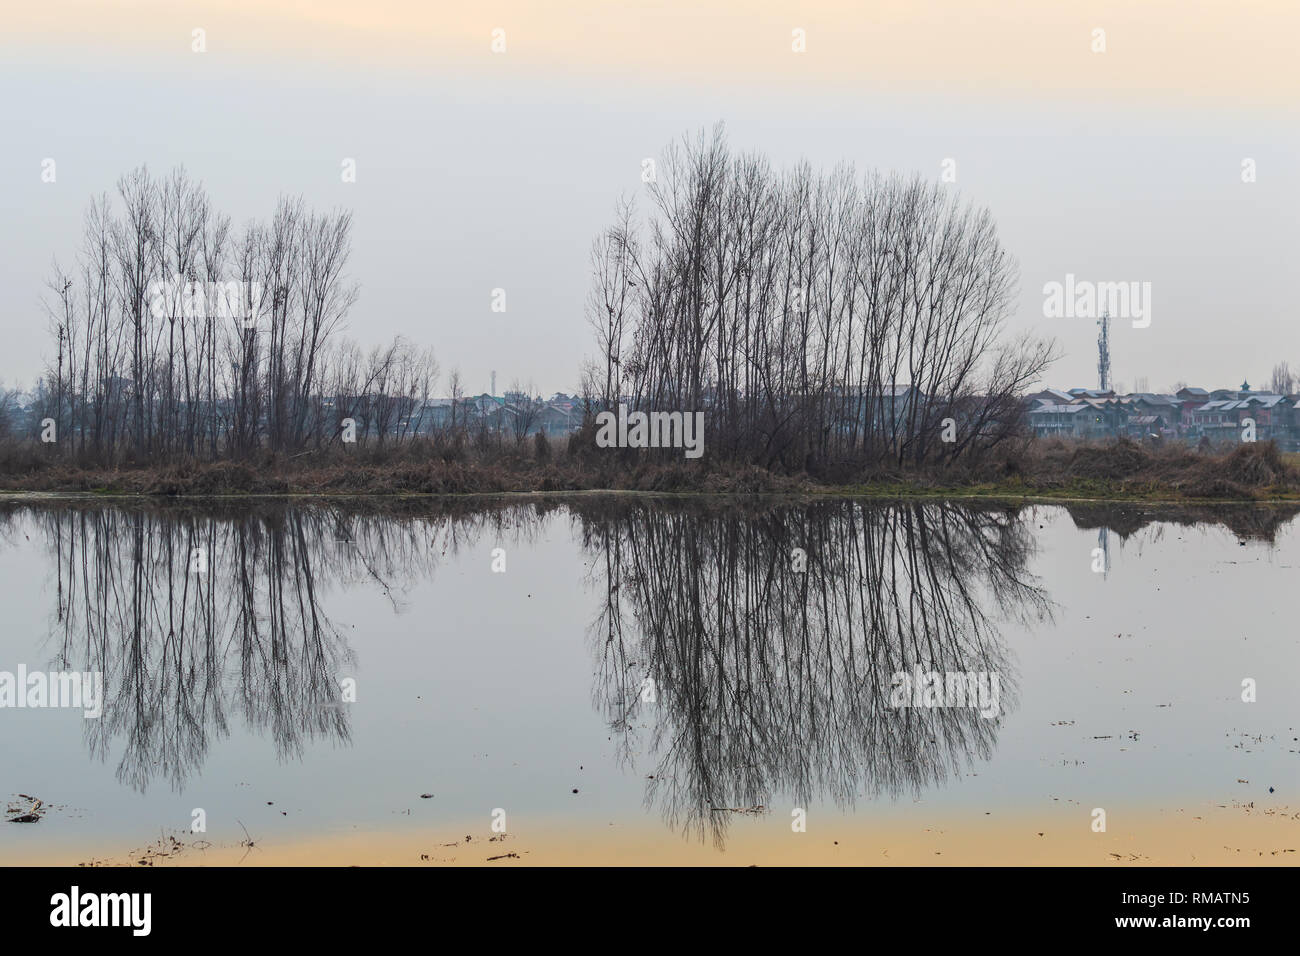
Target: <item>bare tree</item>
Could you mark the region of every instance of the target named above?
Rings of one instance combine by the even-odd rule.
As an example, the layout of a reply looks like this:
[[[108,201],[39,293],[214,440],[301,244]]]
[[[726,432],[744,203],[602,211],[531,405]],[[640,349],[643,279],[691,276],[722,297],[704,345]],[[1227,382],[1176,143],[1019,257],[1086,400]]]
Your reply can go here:
[[[458,412],[462,411],[461,407],[464,395],[461,370],[457,367],[452,369],[449,375],[448,387],[450,400],[450,429],[454,434],[458,426]],[[462,421],[461,427],[465,426]]]
[[[516,379],[506,397],[512,409],[511,427],[517,441],[521,441],[530,433],[540,417],[541,411],[545,406],[532,380],[522,386]]]

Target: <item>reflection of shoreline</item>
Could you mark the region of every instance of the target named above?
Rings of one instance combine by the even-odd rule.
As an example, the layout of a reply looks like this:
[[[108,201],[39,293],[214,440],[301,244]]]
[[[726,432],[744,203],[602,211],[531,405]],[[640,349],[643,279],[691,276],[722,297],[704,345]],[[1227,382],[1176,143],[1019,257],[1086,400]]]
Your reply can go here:
[[[25,511],[116,509],[232,518],[298,507],[319,508],[360,515],[442,519],[523,507],[534,508],[539,516],[567,507],[576,510],[599,509],[619,504],[658,503],[705,510],[732,509],[751,516],[779,507],[849,500],[876,505],[912,505],[939,502],[1019,514],[1030,507],[1066,510],[1080,529],[1108,529],[1124,536],[1158,523],[1217,525],[1243,536],[1269,540],[1300,513],[1300,503],[1287,500],[1271,500],[1188,503],[1115,499],[1046,497],[1019,494],[1006,496],[925,494],[912,497],[887,494],[772,492],[661,492],[632,489],[590,489],[586,490],[384,495],[352,493],[321,493],[172,497],[55,492],[0,491],[0,521]]]
[[[85,502],[0,507],[0,538],[43,542],[60,560],[50,571],[51,638],[41,650],[54,661],[86,655],[135,675],[120,688],[110,733],[90,740],[95,757],[127,745],[119,779],[138,788],[166,775],[174,782],[201,768],[213,744],[241,717],[284,756],[298,753],[315,738],[346,742],[346,710],[306,707],[327,691],[351,652],[330,622],[323,596],[338,588],[361,586],[381,591],[398,607],[406,582],[436,576],[447,555],[490,538],[525,543],[549,518],[567,516],[596,562],[590,572],[607,610],[592,647],[603,669],[593,688],[598,709],[615,721],[637,710],[660,737],[648,740],[661,762],[647,796],[673,826],[722,833],[734,817],[713,821],[712,806],[747,807],[799,792],[848,805],[901,783],[903,793],[943,781],[971,753],[996,744],[996,724],[946,712],[882,721],[853,691],[916,659],[1000,667],[998,624],[1010,611],[1037,603],[1036,585],[1024,577],[1023,553],[1033,542],[1032,510],[1003,505],[917,501],[891,507],[859,500],[786,501],[616,496],[569,500],[225,501],[213,505]],[[1273,509],[1212,509],[1222,526],[1269,537],[1290,519]],[[1099,520],[1124,528],[1177,519],[1169,510],[1070,510],[1077,525]],[[657,713],[634,704],[647,663],[667,679]],[[209,557],[208,588],[197,588],[186,567],[192,540],[203,541]],[[787,555],[796,537],[813,554],[806,573],[792,575]],[[933,616],[928,631],[896,624],[903,611]],[[941,597],[962,613],[933,618],[936,599],[909,600],[915,593]]]
[[[1084,530],[1107,529],[1125,538],[1149,526],[1164,523],[1182,526],[1204,525],[1221,526],[1240,538],[1260,540],[1272,543],[1278,532],[1288,526],[1300,512],[1300,505],[1277,503],[1204,505],[1158,505],[1096,502],[1063,505],[1077,528]]]
[[[777,814],[736,823],[723,853],[704,843],[664,839],[661,826],[647,820],[579,821],[569,817],[542,820],[493,843],[481,819],[409,830],[384,829],[309,837],[271,832],[258,835],[258,853],[239,846],[236,838],[150,860],[153,866],[233,865],[250,866],[367,866],[693,865],[710,866],[783,865],[955,866],[1041,865],[1122,866],[1175,865],[1296,866],[1292,814],[1300,808],[1280,807],[1269,815],[1211,803],[1174,808],[1144,807],[1127,809],[1122,827],[1114,820],[1107,833],[1092,833],[1085,809],[998,808],[993,816],[912,809],[866,820],[819,813],[812,816],[808,833],[790,833],[788,823]],[[135,864],[142,848],[100,843],[90,847],[67,840],[6,854],[7,865]]]

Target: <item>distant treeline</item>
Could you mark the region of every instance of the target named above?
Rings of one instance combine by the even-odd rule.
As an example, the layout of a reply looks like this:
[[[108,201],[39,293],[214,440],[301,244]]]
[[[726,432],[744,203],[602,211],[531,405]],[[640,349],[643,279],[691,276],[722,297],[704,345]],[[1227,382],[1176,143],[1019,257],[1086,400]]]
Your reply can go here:
[[[666,149],[647,188],[653,212],[643,224],[629,203],[593,246],[593,282],[588,308],[599,355],[584,367],[574,425],[583,454],[595,446],[595,414],[625,404],[638,411],[703,413],[705,459],[789,473],[977,462],[1026,429],[1020,397],[1052,359],[1050,343],[1003,335],[1016,284],[1016,265],[998,238],[992,218],[935,183],[873,173],[859,179],[848,165],[823,174],[803,165],[778,174],[760,155],[732,155],[720,129]],[[269,220],[235,228],[182,168],[156,179],[143,166],[119,179],[116,196],[91,201],[74,267],[55,266],[47,299],[53,349],[34,401],[21,416],[0,414],[0,429],[28,450],[0,464],[10,474],[50,460],[77,467],[152,467],[183,462],[287,458],[337,449],[355,433],[361,449],[458,459],[469,450],[520,444],[531,430],[458,417],[467,406],[456,371],[443,386],[451,401],[433,402],[440,376],[434,353],[399,338],[367,353],[339,334],[359,291],[348,275],[352,220],[349,212],[313,212],[299,199],[282,199]],[[625,466],[657,452],[609,452]],[[535,457],[551,456],[546,436],[539,436]],[[436,428],[422,419],[438,409]]]

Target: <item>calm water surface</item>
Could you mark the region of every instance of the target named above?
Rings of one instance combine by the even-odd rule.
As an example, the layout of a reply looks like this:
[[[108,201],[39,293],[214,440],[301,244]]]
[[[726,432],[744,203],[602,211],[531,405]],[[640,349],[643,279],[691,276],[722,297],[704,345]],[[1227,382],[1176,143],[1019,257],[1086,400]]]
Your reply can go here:
[[[166,829],[188,831],[194,808],[204,808],[210,840],[238,841],[245,825],[261,839],[414,828],[454,828],[506,809],[512,832],[556,825],[645,825],[723,847],[738,818],[714,808],[767,807],[774,840],[788,832],[791,808],[806,808],[811,822],[913,811],[1005,812],[1071,802],[1115,812],[1296,799],[1300,639],[1290,622],[1300,563],[1294,510],[903,504],[843,500],[767,504],[614,496],[540,501],[271,502],[172,505],[13,500],[0,504],[0,669],[102,671],[106,700],[100,720],[66,709],[0,709],[0,798],[40,797],[50,808],[39,824],[0,827],[0,856],[55,841],[135,847]],[[916,670],[998,674],[999,713],[985,718],[973,707],[890,707],[894,674]],[[1242,702],[1242,680],[1257,681],[1258,701]]]

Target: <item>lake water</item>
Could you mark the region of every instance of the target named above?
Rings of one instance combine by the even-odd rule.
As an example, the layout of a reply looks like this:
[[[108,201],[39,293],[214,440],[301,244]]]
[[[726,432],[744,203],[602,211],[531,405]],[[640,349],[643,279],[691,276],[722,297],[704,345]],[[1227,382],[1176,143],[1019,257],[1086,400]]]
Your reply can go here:
[[[499,815],[512,833],[578,832],[597,845],[613,827],[636,828],[665,844],[723,853],[733,839],[786,841],[800,811],[810,832],[857,822],[1031,815],[1050,808],[1086,825],[1094,807],[1115,818],[1234,805],[1288,813],[1300,776],[1296,685],[1300,647],[1291,614],[1300,568],[1295,509],[1023,505],[932,501],[897,504],[845,499],[764,502],[612,495],[564,499],[275,500],[163,503],[12,499],[0,503],[0,672],[100,672],[105,692],[101,717],[54,707],[0,708],[0,794],[15,815],[40,798],[40,822],[0,827],[0,860],[125,854],[167,832],[188,833],[199,809],[212,843],[313,841],[339,835],[488,833]],[[898,674],[986,678],[984,701],[919,695],[899,707]]]

